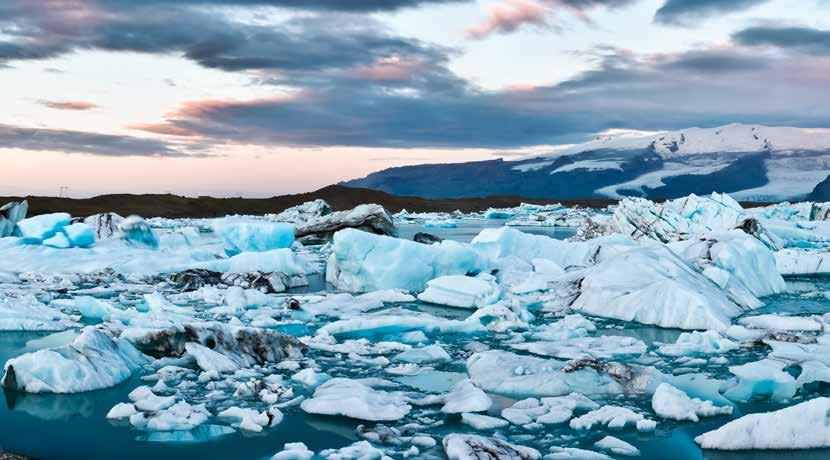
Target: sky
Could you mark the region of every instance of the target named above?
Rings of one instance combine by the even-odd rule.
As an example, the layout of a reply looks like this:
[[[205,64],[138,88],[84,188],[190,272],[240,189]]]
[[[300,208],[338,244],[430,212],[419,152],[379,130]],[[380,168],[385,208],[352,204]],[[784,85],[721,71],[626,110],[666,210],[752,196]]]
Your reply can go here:
[[[390,167],[413,164],[511,158],[540,153],[618,130],[654,131],[717,126],[731,122],[830,128],[830,0],[1,0],[0,17],[0,195],[57,195],[63,186],[73,198],[116,192],[261,197],[308,191]]]

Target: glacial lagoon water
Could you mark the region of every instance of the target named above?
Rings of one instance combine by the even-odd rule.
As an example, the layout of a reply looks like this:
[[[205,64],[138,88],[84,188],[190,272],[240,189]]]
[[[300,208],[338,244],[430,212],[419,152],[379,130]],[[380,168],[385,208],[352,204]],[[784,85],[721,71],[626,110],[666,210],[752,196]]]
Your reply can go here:
[[[362,422],[339,417],[313,416],[304,413],[297,407],[285,409],[285,420],[278,426],[258,434],[225,433],[227,423],[219,421],[183,435],[141,432],[119,423],[109,421],[104,417],[114,405],[125,400],[130,390],[145,383],[136,377],[111,389],[71,395],[36,395],[4,391],[0,405],[0,449],[43,459],[151,459],[156,460],[201,458],[232,459],[265,459],[279,451],[285,442],[303,442],[313,451],[346,446],[359,440],[355,430]],[[781,452],[728,452],[700,451],[693,437],[722,425],[731,417],[703,418],[700,423],[677,423],[661,419],[655,432],[591,430],[572,440],[568,425],[527,432],[512,427],[506,430],[511,435],[532,434],[524,444],[536,447],[539,440],[562,439],[563,445],[587,448],[608,433],[634,445],[641,451],[643,459],[718,460],[830,459],[829,450]],[[767,306],[752,314],[778,312],[809,314],[830,312],[830,300],[823,294],[830,291],[830,282],[807,279],[788,281],[788,293],[765,299]],[[624,335],[639,338],[651,346],[653,342],[674,342],[681,331],[596,318],[597,335]],[[436,366],[435,372],[412,377],[397,377],[397,381],[420,391],[443,392],[463,376],[463,359]],[[1,333],[0,338],[0,362],[44,345],[45,333]],[[457,228],[424,228],[413,224],[401,228],[401,237],[409,237],[418,231],[426,231],[445,238],[468,241],[484,226],[499,225],[491,221],[465,222]],[[718,376],[728,376],[727,365],[757,360],[766,356],[766,350],[737,350],[726,355],[730,363],[716,366],[707,363],[706,371]],[[327,357],[315,357],[326,371],[336,376],[362,377],[371,376],[390,378],[380,372],[335,365],[327,369]],[[487,341],[488,337],[442,336],[441,345],[454,357],[463,356],[463,346],[473,340]],[[439,316],[457,319],[468,315],[469,311],[415,303],[404,306]],[[444,424],[429,431],[437,438],[451,432],[476,432],[451,415]],[[789,405],[756,402],[737,406],[731,419],[747,413],[776,410]],[[639,407],[650,413],[650,399],[645,397],[626,397],[596,402]],[[570,236],[573,230],[550,227],[538,227],[526,230],[559,238]],[[820,386],[812,389],[810,394],[796,396],[801,399],[830,394],[830,387]],[[307,334],[314,329],[295,325],[282,328],[283,332],[298,335]],[[495,398],[493,414],[516,401],[505,398]],[[419,458],[442,458],[440,447],[424,451]],[[312,283],[311,290],[323,288],[322,277]],[[545,321],[540,315],[536,322]]]

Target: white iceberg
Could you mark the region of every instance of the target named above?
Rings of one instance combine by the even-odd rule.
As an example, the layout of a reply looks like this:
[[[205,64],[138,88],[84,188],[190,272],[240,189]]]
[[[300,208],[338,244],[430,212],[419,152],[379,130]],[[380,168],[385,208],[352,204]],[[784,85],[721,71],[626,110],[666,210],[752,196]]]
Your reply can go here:
[[[142,365],[149,360],[126,340],[115,339],[102,330],[87,326],[71,344],[55,348],[41,350],[16,357],[7,361],[4,368],[3,386],[30,393],[76,393],[106,388],[116,385],[126,380]]]
[[[458,275],[452,275],[433,279],[427,282],[427,289],[418,295],[418,299],[424,302],[462,308],[473,309],[494,303],[500,298],[500,290],[493,277],[489,275],[481,275],[477,277],[473,277]]]
[[[830,411],[830,398],[821,397],[773,412],[746,415],[719,428],[696,437],[695,441],[704,449],[732,450],[747,450],[778,449],[782,450],[824,448],[830,447],[830,419],[827,415]]]

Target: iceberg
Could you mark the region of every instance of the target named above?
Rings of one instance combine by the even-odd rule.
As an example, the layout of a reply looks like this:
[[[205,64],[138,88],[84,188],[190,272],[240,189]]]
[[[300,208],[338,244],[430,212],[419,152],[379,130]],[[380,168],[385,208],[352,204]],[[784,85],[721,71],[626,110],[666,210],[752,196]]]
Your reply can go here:
[[[758,396],[768,397],[773,401],[782,401],[792,398],[797,390],[796,379],[785,371],[786,363],[773,359],[765,359],[737,366],[729,366],[729,371],[738,377],[738,384],[724,393],[725,397],[733,401],[746,402]]]
[[[566,372],[566,362],[520,355],[500,350],[492,350],[473,354],[467,361],[467,372],[472,383],[477,387],[487,392],[517,398],[555,396],[561,396],[576,392],[587,394],[618,394],[623,392],[623,387],[607,374],[588,368]]]
[[[731,320],[749,309],[734,302],[713,282],[696,271],[665,246],[653,244],[643,247],[630,249],[606,260],[587,270],[580,284],[580,293],[571,306],[578,311],[597,316],[654,325],[667,328],[724,330],[731,325]]]
[[[557,240],[546,236],[529,234],[509,227],[483,229],[471,242],[471,246],[485,257],[492,261],[509,256],[517,257],[530,263],[534,259],[547,259],[566,269],[573,266],[580,267],[590,266],[597,251],[597,245],[581,242],[572,242]]]
[[[159,245],[158,239],[149,225],[143,218],[133,215],[122,220],[118,226],[118,235],[129,244],[136,247],[142,247],[152,249],[156,249]]]
[[[221,237],[225,245],[226,252],[232,255],[244,252],[263,252],[278,249],[288,248],[294,243],[294,226],[290,224],[267,222],[239,222],[226,218],[215,221],[213,225],[214,232]]]
[[[148,362],[147,358],[127,341],[114,338],[104,331],[93,327],[86,327],[71,344],[55,348],[41,350],[16,357],[7,361],[4,367],[3,387],[31,393],[76,393],[106,388],[116,385],[126,380],[142,365]]]
[[[820,397],[773,412],[746,415],[719,428],[696,437],[695,441],[704,449],[730,450],[751,450],[774,449],[784,450],[822,448],[830,447],[830,420],[827,416],[830,411],[830,398]]]
[[[661,417],[676,420],[688,420],[694,422],[698,422],[700,417],[709,417],[719,415],[728,415],[732,413],[732,406],[717,407],[710,401],[706,401],[696,398],[691,398],[684,392],[667,383],[662,383],[657,388],[652,398],[652,407],[656,414]]]
[[[79,222],[63,227],[61,230],[73,247],[87,248],[95,244],[96,238],[92,227],[84,223]]]
[[[602,439],[594,443],[594,447],[613,454],[621,456],[641,456],[640,451],[632,445],[613,436],[607,436]]]
[[[321,218],[332,213],[332,208],[325,200],[317,199],[316,200],[305,202],[296,206],[291,207],[284,210],[278,214],[269,214],[264,217],[277,222],[284,222],[294,224],[300,224]]]
[[[784,280],[778,271],[774,254],[757,239],[739,230],[732,230],[727,232],[711,233],[698,239],[694,239],[679,243],[671,243],[669,247],[695,266],[705,275],[735,297],[745,297],[749,299],[746,303],[752,302],[751,296],[760,297],[781,293],[786,287]],[[749,296],[741,295],[745,291],[749,291]]]
[[[460,413],[483,412],[489,410],[493,403],[491,398],[485,393],[474,385],[468,378],[457,383],[449,393],[445,397],[445,403],[441,409],[442,412],[452,414]]]
[[[39,301],[32,295],[16,298],[0,294],[0,331],[62,331],[79,325],[60,310],[45,305]]]
[[[354,229],[377,235],[386,235],[396,237],[398,233],[391,214],[382,206],[374,204],[365,204],[356,207],[352,210],[333,212],[314,219],[308,220],[297,226],[295,234],[297,239],[305,244],[323,243],[331,240],[333,235],[344,229]]]
[[[538,460],[542,458],[541,454],[536,449],[512,444],[502,440],[475,435],[454,433],[443,437],[443,445],[446,456],[450,460],[508,459],[513,460]]]
[[[387,310],[329,323],[320,328],[318,332],[323,334],[363,337],[369,335],[398,334],[414,331],[421,331],[428,334],[437,333],[468,333],[483,332],[487,330],[477,321],[467,321],[453,320],[437,317],[426,313],[413,311],[400,308],[393,308]]]
[[[357,380],[342,378],[335,378],[324,383],[316,389],[312,397],[303,401],[300,406],[307,413],[326,415],[339,415],[352,418],[371,421],[389,421],[400,420],[410,412],[413,407],[408,404],[409,400],[404,395],[373,389],[370,384]]]
[[[28,210],[28,202],[24,200],[20,202],[10,202],[0,207],[0,238],[12,236],[15,232],[17,223],[25,218]]]
[[[38,244],[54,236],[64,227],[70,224],[71,220],[71,216],[67,213],[54,213],[50,214],[45,214],[32,217],[17,222],[17,231],[25,243],[33,243]]]
[[[457,275],[452,275],[434,279],[427,282],[427,289],[418,295],[418,299],[424,302],[461,308],[475,309],[494,303],[499,299],[501,292],[494,278],[490,275],[479,275],[479,277],[473,277]]]
[[[103,240],[115,237],[117,235],[119,226],[124,219],[123,217],[115,213],[109,212],[97,214],[85,218],[83,222],[93,229],[94,235],[97,240]]]
[[[353,229],[347,229],[335,233],[333,241],[333,253],[329,261],[326,276],[327,280],[341,290],[352,292],[364,292],[397,288],[415,292],[423,292],[429,280],[449,275],[464,275],[481,271],[482,267],[479,255],[467,245],[452,241],[443,241],[439,244],[427,245],[401,239],[373,234]]]
[[[527,351],[536,355],[566,359],[578,359],[587,357],[599,359],[616,359],[628,357],[635,357],[641,355],[647,351],[647,345],[640,340],[631,337],[619,336],[600,336],[598,337],[581,337],[549,342],[527,342],[511,345],[513,349]]]

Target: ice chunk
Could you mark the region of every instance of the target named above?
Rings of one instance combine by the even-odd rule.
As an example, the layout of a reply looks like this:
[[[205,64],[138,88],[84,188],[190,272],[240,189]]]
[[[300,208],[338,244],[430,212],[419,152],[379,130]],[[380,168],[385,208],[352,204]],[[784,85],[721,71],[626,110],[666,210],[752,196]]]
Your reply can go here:
[[[640,451],[632,445],[613,436],[607,436],[602,439],[594,443],[594,446],[599,449],[609,452],[616,455],[625,456],[640,456]]]
[[[694,331],[681,333],[674,344],[667,344],[661,345],[658,349],[658,353],[668,356],[692,356],[701,355],[720,354],[729,352],[738,348],[739,344],[722,336],[721,334],[715,331]]]
[[[647,352],[647,346],[640,340],[631,337],[621,336],[600,336],[598,337],[584,337],[562,340],[554,342],[525,342],[512,345],[514,349],[527,351],[537,355],[569,359],[576,359],[586,357],[601,359],[608,359],[637,356]]]
[[[24,200],[20,202],[10,202],[0,207],[0,238],[11,236],[15,232],[17,223],[25,218],[28,210],[28,202]]]
[[[465,333],[484,332],[485,328],[478,322],[453,320],[437,317],[426,313],[413,311],[400,308],[394,308],[386,310],[329,323],[320,328],[319,332],[333,335],[356,336],[391,334],[398,334],[413,331],[420,331],[428,333]]]
[[[55,213],[51,214],[44,214],[28,218],[17,222],[17,231],[26,243],[40,243],[54,236],[64,227],[70,224],[71,220],[71,216],[67,213]]]
[[[607,405],[579,417],[575,418],[570,421],[570,428],[577,430],[589,430],[595,425],[601,425],[613,429],[620,429],[630,425],[636,425],[637,422],[644,419],[643,415],[637,413],[627,408]]]
[[[5,363],[4,387],[32,393],[75,393],[111,387],[128,379],[139,366],[147,362],[147,358],[127,341],[113,338],[104,331],[88,326],[70,345],[41,350],[10,359]]]
[[[297,443],[285,443],[282,451],[279,452],[270,458],[272,460],[311,460],[314,456],[314,452],[308,449],[304,443],[299,442]]]
[[[622,387],[609,376],[588,367],[565,373],[565,362],[520,355],[500,350],[493,350],[473,354],[467,361],[467,369],[470,379],[478,388],[491,393],[520,398],[544,396],[559,396],[577,392],[588,394],[616,394],[622,392]]]
[[[738,384],[723,395],[733,401],[746,402],[757,396],[767,396],[773,401],[782,401],[790,398],[796,394],[797,387],[795,378],[785,371],[786,363],[772,359],[764,359],[759,361],[737,366],[730,366],[729,370],[738,377]]]
[[[188,355],[193,357],[201,369],[205,371],[228,372],[232,372],[237,370],[241,367],[228,357],[220,353],[214,351],[204,346],[194,343],[188,343],[185,347]]]
[[[78,223],[64,226],[61,230],[73,247],[87,248],[95,244],[96,239],[92,227],[84,223]]]
[[[772,295],[782,292],[785,288],[785,283],[778,271],[773,253],[757,239],[739,230],[711,233],[702,238],[678,243],[673,243],[669,246],[723,288],[737,296],[744,290],[757,297]]]
[[[486,411],[492,406],[492,399],[485,393],[474,385],[468,378],[457,383],[453,388],[451,392],[446,395],[445,399],[445,403],[441,409],[442,412],[447,413],[482,412]]]
[[[217,219],[213,225],[214,232],[220,236],[224,242],[226,251],[230,254],[237,254],[241,252],[262,252],[277,249],[289,248],[294,241],[294,226],[290,224],[266,222],[242,222],[226,219]]]
[[[582,395],[574,393],[565,396],[549,397],[538,399],[530,398],[516,402],[510,407],[502,410],[501,415],[512,423],[518,425],[524,425],[533,423],[557,425],[567,422],[573,417],[575,411],[593,410],[598,409],[599,405]]]
[[[830,398],[821,397],[773,412],[746,415],[717,429],[698,436],[695,440],[703,449],[736,450],[783,449],[805,449],[830,447],[830,419],[827,415],[830,411]]]
[[[352,229],[346,229],[334,234],[333,252],[326,272],[327,280],[342,290],[354,292],[362,292],[394,288],[417,292],[423,291],[428,281],[445,275],[463,275],[481,270],[481,260],[477,253],[467,245],[452,241],[443,241],[439,244],[425,245],[411,241],[368,233]]]
[[[805,317],[777,315],[778,314],[767,314],[741,318],[738,323],[745,326],[756,329],[761,329],[775,331],[819,332],[823,328],[822,324],[814,319]]]
[[[304,400],[301,404],[301,408],[307,413],[329,415],[340,415],[363,420],[376,421],[389,421],[400,420],[408,414],[412,408],[408,403],[408,399],[404,395],[374,389],[369,385],[361,381],[344,378],[335,378],[324,383],[315,390],[312,398]]]
[[[652,408],[660,417],[678,420],[686,420],[697,422],[700,417],[706,417],[724,414],[725,415],[732,414],[732,406],[719,407],[715,406],[711,401],[704,401],[697,398],[691,398],[682,391],[667,383],[664,383],[658,386],[652,398]]]
[[[449,460],[505,459],[516,460],[537,460],[542,458],[540,453],[535,449],[509,443],[499,439],[467,434],[459,434],[453,433],[444,437],[443,442],[444,451]]]
[[[137,413],[137,411],[134,405],[130,403],[118,403],[107,413],[106,418],[110,419],[114,419],[127,418]]]
[[[57,309],[49,307],[40,302],[32,295],[16,298],[0,294],[0,331],[62,331],[79,325],[68,316]]]
[[[731,326],[731,319],[743,313],[745,309],[735,303],[714,283],[696,271],[662,244],[627,250],[588,269],[580,285],[580,293],[571,306],[583,312],[598,316],[656,325],[661,327],[687,329],[707,329],[722,330]]]
[[[470,245],[492,261],[497,259],[509,256],[514,256],[529,262],[535,259],[547,259],[556,263],[559,267],[588,266],[592,264],[592,259],[597,249],[595,245],[583,242],[569,242],[555,239],[540,235],[528,234],[509,227],[483,229],[474,239]]]
[[[266,215],[267,218],[279,222],[284,222],[296,224],[300,224],[323,217],[332,213],[332,208],[325,200],[317,199],[316,200],[305,202],[299,205],[288,208],[279,213],[274,215],[270,214]]]
[[[117,214],[110,212],[97,214],[87,217],[83,222],[93,229],[94,235],[97,240],[104,240],[114,237],[118,232],[118,227],[124,218]]]
[[[545,460],[613,460],[605,454],[582,449],[553,446],[550,449],[551,453],[544,457]]]
[[[462,423],[468,425],[477,430],[492,430],[505,427],[509,425],[508,421],[498,418],[479,414],[469,413],[462,413]]]
[[[235,421],[232,426],[242,430],[256,432],[261,432],[265,426],[268,426],[270,421],[268,414],[264,412],[259,412],[255,410],[247,408],[242,408],[234,406],[223,411],[217,414],[218,417],[230,419]]]
[[[149,225],[144,219],[138,216],[132,215],[123,220],[118,226],[120,237],[126,241],[127,243],[136,247],[141,247],[153,249],[157,248],[159,245],[158,239]]]
[[[447,362],[451,361],[451,357],[443,348],[438,345],[429,345],[424,347],[410,349],[412,350],[405,351],[395,356],[395,360],[410,363],[421,364]]]
[[[320,456],[328,460],[384,460],[389,457],[384,455],[384,452],[374,447],[366,441],[360,441],[339,449],[328,449],[320,452]]]
[[[482,275],[474,277],[455,275],[436,278],[427,282],[427,290],[418,295],[418,299],[425,302],[461,308],[478,308],[496,302],[500,295],[500,289],[491,275]]]
[[[800,276],[819,275],[823,276],[830,275],[830,251],[822,250],[784,249],[774,253],[777,269],[782,276]]]
[[[279,272],[290,276],[295,275],[303,275],[313,271],[303,259],[289,249],[276,249],[270,251],[241,253],[228,258],[201,264],[201,268],[222,272],[237,273],[244,273],[257,272],[268,273]]]

